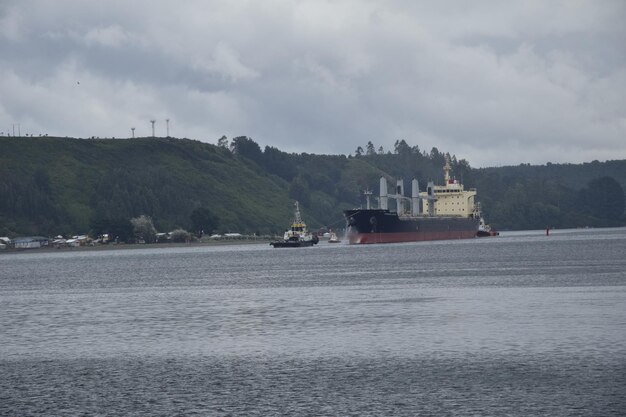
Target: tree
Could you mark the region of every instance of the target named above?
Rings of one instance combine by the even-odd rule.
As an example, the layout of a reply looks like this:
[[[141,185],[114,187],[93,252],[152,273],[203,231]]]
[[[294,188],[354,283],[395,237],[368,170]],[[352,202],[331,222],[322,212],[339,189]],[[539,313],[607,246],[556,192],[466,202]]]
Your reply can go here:
[[[430,159],[434,161],[443,158],[443,156],[436,147],[433,147],[430,152]]]
[[[108,233],[110,225],[110,219],[107,217],[97,212],[90,221],[90,233],[94,236],[99,236]]]
[[[613,221],[618,221],[623,218],[625,207],[625,195],[622,187],[614,178],[606,176],[589,181],[585,189],[581,190],[581,197],[582,203],[586,210],[594,217]]]
[[[170,238],[172,242],[181,243],[185,243],[190,241],[191,237],[190,233],[182,229],[177,229],[171,232],[170,233]]]
[[[129,220],[121,217],[115,218],[110,218],[101,214],[95,214],[90,223],[90,227],[92,235],[97,236],[101,236],[107,234],[109,238],[109,241],[114,241],[129,242],[133,235],[133,226]]]
[[[373,155],[376,153],[375,150],[373,143],[370,141],[369,140],[366,146],[366,154],[369,155]]]
[[[122,218],[118,218],[110,221],[108,229],[109,240],[119,241],[124,242],[129,242],[133,235],[133,226],[130,220]]]
[[[263,158],[263,154],[259,145],[251,139],[244,136],[233,138],[231,146],[233,153],[240,155],[260,164]]]
[[[133,229],[135,236],[137,240],[142,240],[146,243],[154,243],[156,240],[156,230],[150,217],[145,215],[141,215],[141,216],[131,219],[131,224],[133,225]]]
[[[219,222],[217,216],[215,216],[211,210],[205,207],[198,207],[191,212],[190,218],[192,229],[198,236],[202,236],[204,234],[209,234],[216,230],[218,226]]]
[[[380,155],[384,154],[384,149],[382,145],[381,145],[378,150],[378,154],[380,154]]]
[[[222,136],[219,140],[218,138],[217,146],[225,148],[228,148],[228,140],[226,136]]]
[[[394,145],[394,151],[396,154],[403,155],[411,154],[411,148],[406,142],[403,138],[402,140],[396,141]]]
[[[355,156],[362,156],[363,152],[363,148],[360,146],[359,145],[355,151]]]

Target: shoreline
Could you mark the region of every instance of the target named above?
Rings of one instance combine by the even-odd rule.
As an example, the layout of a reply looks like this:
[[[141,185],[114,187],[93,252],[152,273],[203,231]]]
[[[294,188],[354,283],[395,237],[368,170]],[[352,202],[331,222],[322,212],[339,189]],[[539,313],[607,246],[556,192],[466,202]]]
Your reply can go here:
[[[170,242],[166,243],[138,244],[117,243],[79,246],[72,247],[68,246],[62,247],[57,247],[50,245],[37,248],[9,248],[0,250],[0,255],[5,254],[34,253],[51,252],[94,251],[117,250],[149,249],[166,248],[202,247],[215,246],[226,246],[256,244],[269,244],[274,239],[223,239],[211,241],[200,241],[185,243],[176,243]]]

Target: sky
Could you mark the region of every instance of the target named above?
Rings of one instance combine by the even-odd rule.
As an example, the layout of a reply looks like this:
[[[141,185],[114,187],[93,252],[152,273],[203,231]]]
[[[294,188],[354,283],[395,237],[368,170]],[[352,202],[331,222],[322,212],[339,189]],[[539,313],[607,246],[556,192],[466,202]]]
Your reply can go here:
[[[473,168],[522,164],[569,163],[626,159],[626,0],[508,1],[321,0],[185,0],[177,2],[158,0],[0,0],[0,134],[127,138],[152,134],[150,119],[155,121],[155,136],[184,137],[215,144],[220,137],[249,136],[263,147],[272,146],[287,152],[348,155],[369,142],[390,152],[398,139],[428,152],[434,147],[468,161]]]

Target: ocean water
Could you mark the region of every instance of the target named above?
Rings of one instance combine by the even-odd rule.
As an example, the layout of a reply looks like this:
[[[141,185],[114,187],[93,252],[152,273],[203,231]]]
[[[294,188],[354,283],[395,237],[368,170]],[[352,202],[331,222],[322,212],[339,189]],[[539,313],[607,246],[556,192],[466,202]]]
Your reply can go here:
[[[506,233],[496,238],[363,246],[321,243],[313,248],[275,249],[266,244],[114,250],[0,253],[0,415],[5,416],[147,416],[195,415],[200,416],[363,416],[626,416],[626,228],[554,231],[548,238],[543,231]]]

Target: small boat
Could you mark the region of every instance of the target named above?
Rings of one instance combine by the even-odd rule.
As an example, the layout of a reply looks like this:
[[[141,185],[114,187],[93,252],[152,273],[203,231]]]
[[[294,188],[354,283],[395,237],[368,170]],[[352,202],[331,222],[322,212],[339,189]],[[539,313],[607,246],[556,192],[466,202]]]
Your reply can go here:
[[[331,232],[328,241],[328,243],[340,243],[341,241],[334,232]]]
[[[299,208],[299,204],[296,200],[295,205],[295,216],[290,228],[284,233],[283,240],[275,241],[269,244],[275,248],[284,248],[305,247],[312,246],[318,243],[319,239],[317,235],[310,233],[306,225],[302,219]]]

